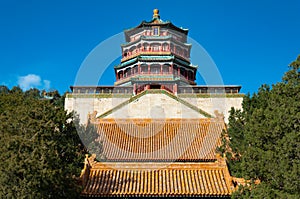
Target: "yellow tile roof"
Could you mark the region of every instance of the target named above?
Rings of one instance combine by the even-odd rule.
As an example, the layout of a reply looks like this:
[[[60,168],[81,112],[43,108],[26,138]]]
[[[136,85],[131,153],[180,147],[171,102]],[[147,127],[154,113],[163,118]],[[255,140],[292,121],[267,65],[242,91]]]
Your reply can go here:
[[[225,164],[220,164],[216,162],[202,163],[181,163],[179,162],[168,165],[163,165],[164,163],[133,163],[123,162],[121,163],[95,163],[90,169],[88,173],[88,179],[86,182],[82,195],[89,197],[112,197],[147,196],[183,196],[187,197],[192,196],[229,196],[232,191],[232,187],[229,173]],[[155,166],[161,166],[161,168],[152,169],[153,164],[157,164]]]
[[[178,196],[189,197],[200,196],[217,197],[230,196],[234,187],[224,158],[221,157],[215,153],[216,146],[220,144],[220,135],[225,126],[224,122],[217,119],[103,119],[98,119],[96,123],[99,135],[104,145],[104,153],[107,158],[105,162],[97,162],[94,155],[85,158],[85,165],[82,171],[81,176],[83,187],[82,195],[86,197],[110,197],[167,196]]]
[[[210,161],[215,160],[215,149],[220,143],[220,135],[225,126],[223,121],[212,119],[98,119],[97,122],[98,133],[100,134],[100,138],[103,142],[103,151],[108,161],[180,161]]]

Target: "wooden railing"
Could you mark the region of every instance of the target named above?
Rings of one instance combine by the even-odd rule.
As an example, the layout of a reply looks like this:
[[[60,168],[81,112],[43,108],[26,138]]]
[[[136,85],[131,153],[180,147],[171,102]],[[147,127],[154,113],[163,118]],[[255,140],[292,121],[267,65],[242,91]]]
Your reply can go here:
[[[129,55],[125,56],[121,59],[121,62],[123,62],[130,59],[140,55],[154,55],[152,54],[159,55],[169,55],[173,53],[173,54],[178,56],[182,58],[187,61],[190,61],[190,58],[181,53],[175,52],[175,51],[171,49],[165,50],[162,49],[162,50],[155,51],[151,49],[145,49],[147,50],[142,49],[138,49],[134,51],[129,53]]]

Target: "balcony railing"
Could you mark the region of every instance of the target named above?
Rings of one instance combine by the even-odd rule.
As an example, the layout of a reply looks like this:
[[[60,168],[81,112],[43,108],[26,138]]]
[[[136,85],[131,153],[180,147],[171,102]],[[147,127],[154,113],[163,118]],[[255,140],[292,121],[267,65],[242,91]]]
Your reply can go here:
[[[154,73],[142,72],[140,73],[135,73],[129,76],[118,79],[115,83],[115,85],[119,85],[126,82],[130,81],[130,79],[133,79],[143,81],[164,81],[180,80],[192,85],[196,83],[192,80],[190,80],[185,77],[181,75],[174,74],[170,72]]]
[[[120,94],[118,93],[125,94],[132,94],[133,90],[133,87],[131,86],[113,87],[115,86],[73,86],[71,87],[72,93],[79,94]]]
[[[175,50],[171,49],[164,50],[164,49],[157,50],[149,49],[137,49],[132,52],[128,52],[128,55],[124,56],[121,60],[121,62],[123,62],[130,59],[140,55],[168,55],[173,54],[182,58],[187,61],[190,61],[190,58],[186,56],[182,53],[175,52]]]

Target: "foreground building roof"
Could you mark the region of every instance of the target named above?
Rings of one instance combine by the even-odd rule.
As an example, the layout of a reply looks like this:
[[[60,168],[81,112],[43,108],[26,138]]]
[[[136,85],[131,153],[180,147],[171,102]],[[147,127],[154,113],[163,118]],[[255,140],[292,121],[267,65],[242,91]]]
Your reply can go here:
[[[215,153],[216,148],[220,143],[220,135],[225,128],[224,122],[216,117],[209,119],[167,119],[163,121],[158,119],[99,119],[95,122],[99,134],[104,146],[103,153],[106,157],[106,161],[96,161],[96,155],[86,156],[84,169],[82,171],[81,178],[84,188],[81,196],[88,197],[171,197],[175,196],[186,197],[229,197],[234,189],[233,179],[230,175],[224,158]]]
[[[138,163],[118,162],[120,163],[95,162],[93,155],[92,157],[86,159],[85,165],[85,169],[82,174],[82,178],[85,186],[81,196],[88,197],[172,197],[176,196],[187,197],[229,197],[234,187],[225,162],[224,159],[220,158],[213,162],[201,163],[182,163],[177,162],[168,164],[169,163],[155,163],[155,164],[147,162],[143,163]]]

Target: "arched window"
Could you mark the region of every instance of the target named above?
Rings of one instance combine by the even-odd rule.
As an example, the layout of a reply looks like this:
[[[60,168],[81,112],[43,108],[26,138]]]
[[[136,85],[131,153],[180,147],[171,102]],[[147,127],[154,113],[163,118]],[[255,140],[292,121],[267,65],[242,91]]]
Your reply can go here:
[[[162,73],[164,74],[168,74],[170,71],[170,65],[168,64],[164,64],[162,68]]]
[[[155,52],[158,52],[160,49],[160,44],[158,43],[152,43],[151,46],[151,50]]]
[[[138,72],[138,66],[136,64],[133,68],[133,74],[137,74]]]
[[[145,73],[143,74],[148,73],[148,65],[146,64],[142,64],[141,67],[141,72],[142,74]]]
[[[174,46],[171,42],[170,47],[170,49],[173,53],[174,51]]]
[[[174,65],[173,68],[173,75],[178,75],[178,69],[177,65]]]
[[[174,53],[178,53],[177,54],[182,56],[182,48],[180,46],[176,46],[176,52]]]
[[[136,46],[133,46],[128,50],[132,53],[130,54],[135,54],[136,52]]]
[[[184,68],[180,68],[180,75],[184,77],[186,76],[186,70]]]
[[[122,79],[123,77],[123,71],[119,71],[118,74],[118,79]]]
[[[150,66],[150,70],[151,74],[159,74],[161,69],[160,65],[158,64],[154,64]]]
[[[192,71],[188,71],[188,79],[193,81],[194,80],[193,76],[194,76]]]
[[[149,51],[150,47],[151,46],[147,43],[144,43],[143,46],[143,51]]]
[[[162,48],[163,51],[169,51],[170,49],[169,48],[169,44],[167,43],[163,43]]]
[[[124,73],[124,77],[129,77],[131,74],[131,68],[127,68]]]
[[[128,54],[128,50],[126,49],[123,54],[123,57],[126,57]]]

